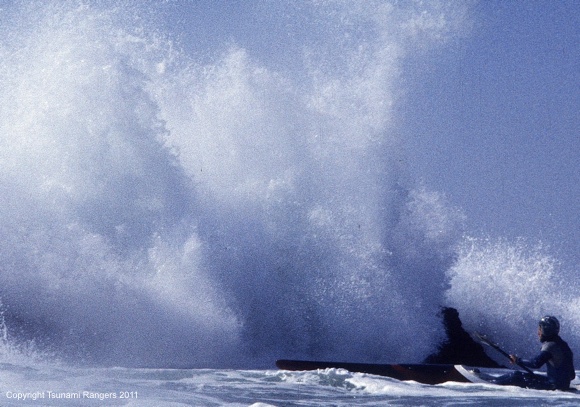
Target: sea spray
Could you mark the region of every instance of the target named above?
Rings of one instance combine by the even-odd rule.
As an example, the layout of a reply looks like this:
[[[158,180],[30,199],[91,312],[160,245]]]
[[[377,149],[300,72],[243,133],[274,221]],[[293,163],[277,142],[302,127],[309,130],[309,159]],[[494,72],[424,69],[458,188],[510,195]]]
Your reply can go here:
[[[214,65],[193,69],[179,80],[180,95],[186,95],[187,101],[171,99],[178,93],[167,92],[162,104],[172,144],[179,146],[181,164],[198,182],[208,205],[198,229],[203,241],[211,242],[212,273],[224,288],[232,307],[244,322],[243,334],[247,342],[261,344],[261,351],[319,357],[357,357],[374,360],[392,357],[384,352],[414,355],[427,351],[438,336],[436,314],[445,285],[443,271],[454,257],[447,247],[457,235],[461,217],[456,211],[446,208],[442,196],[419,189],[413,192],[395,162],[400,155],[396,133],[389,131],[395,94],[393,84],[399,77],[400,48],[406,42],[405,31],[391,36],[386,32],[397,19],[383,8],[384,26],[368,13],[357,14],[340,6],[323,16],[335,23],[344,18],[362,25],[369,35],[379,34],[380,40],[360,46],[348,41],[337,49],[334,35],[317,42],[317,53],[306,52],[308,63],[290,77],[261,65],[245,50],[232,46]],[[411,346],[397,339],[420,327],[424,336]],[[336,34],[336,26],[321,18],[322,26]],[[415,283],[419,274],[432,283],[428,286]],[[447,222],[428,224],[437,219]],[[345,39],[351,29],[345,27]]]
[[[405,59],[454,34],[464,14],[463,8],[436,3],[426,5],[373,2],[374,8],[350,2],[278,4],[262,16],[275,20],[295,16],[285,27],[296,34],[287,50],[298,51],[288,67],[237,43],[221,44],[200,62],[184,44],[175,45],[180,33],[161,33],[152,14],[131,2],[115,5],[87,2],[24,2],[12,8],[1,26],[0,103],[0,278],[8,335],[13,341],[34,341],[39,347],[79,363],[202,367],[269,366],[276,357],[338,358],[361,361],[420,360],[435,348],[443,333],[436,312],[446,299],[467,306],[454,295],[468,271],[446,274],[448,269],[461,270],[466,254],[454,251],[462,233],[463,215],[440,194],[409,178],[397,134],[394,105],[401,99]],[[299,27],[319,27],[312,38]],[[142,7],[168,7],[161,2]]]
[[[572,345],[579,343],[577,310],[577,281],[564,281],[556,276],[563,272],[562,266],[550,253],[550,248],[540,244],[533,244],[523,239],[512,241],[501,239],[465,238],[457,250],[458,259],[449,270],[450,288],[446,293],[446,302],[460,310],[462,319],[467,329],[485,332],[512,352],[525,356],[532,356],[539,347],[536,332],[539,319],[545,315],[554,315],[561,320],[562,327],[561,334]]]
[[[35,341],[40,346],[60,352],[67,359],[117,364],[207,364],[209,360],[221,359],[221,350],[205,345],[218,335],[226,349],[236,337],[237,323],[232,315],[213,303],[212,292],[195,267],[197,251],[188,216],[192,216],[195,197],[189,180],[178,166],[173,155],[163,143],[165,129],[158,116],[159,110],[147,86],[147,76],[135,61],[144,41],[113,23],[117,10],[103,12],[84,5],[58,5],[54,3],[36,7],[34,16],[39,28],[33,31],[23,30],[19,39],[17,24],[10,26],[12,42],[4,46],[1,87],[3,98],[0,131],[2,138],[2,298],[6,305],[6,320],[15,337]],[[189,287],[188,295],[197,299],[196,307],[183,300],[178,287]],[[177,280],[173,278],[175,263],[179,263]],[[26,21],[28,8],[23,6],[24,13],[18,17]],[[171,249],[164,249],[168,240],[172,240]],[[174,290],[164,286],[176,285]]]

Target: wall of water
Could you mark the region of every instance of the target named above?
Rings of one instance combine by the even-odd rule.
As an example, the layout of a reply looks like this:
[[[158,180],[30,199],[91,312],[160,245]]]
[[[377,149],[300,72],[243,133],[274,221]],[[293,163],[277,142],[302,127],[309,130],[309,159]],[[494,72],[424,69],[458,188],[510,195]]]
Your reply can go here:
[[[442,303],[457,306],[469,326],[493,327],[494,334],[511,323],[525,323],[550,308],[547,303],[522,303],[500,316],[495,306],[521,294],[543,293],[545,281],[554,293],[554,266],[539,249],[527,257],[525,247],[463,239],[463,214],[438,193],[410,178],[406,170],[393,107],[401,96],[402,61],[442,42],[461,26],[462,10],[448,4],[414,5],[341,3],[285,5],[296,33],[303,24],[318,28],[314,39],[292,39],[292,49],[299,49],[291,64],[276,63],[276,54],[264,57],[234,42],[204,50],[203,58],[179,44],[180,33],[167,29],[163,3],[112,5],[108,3],[74,2],[19,2],[2,10],[0,33],[0,293],[10,347],[33,348],[52,357],[81,363],[203,367],[268,366],[278,357],[328,358],[367,361],[418,361],[434,349],[443,334],[437,312]],[[578,326],[571,303],[562,301],[557,310]],[[498,280],[512,288],[507,292],[494,285]],[[493,271],[481,285],[482,269]],[[497,301],[481,303],[492,292]],[[537,277],[520,284],[528,272]],[[505,261],[514,273],[503,273]],[[500,338],[515,343],[507,333]]]

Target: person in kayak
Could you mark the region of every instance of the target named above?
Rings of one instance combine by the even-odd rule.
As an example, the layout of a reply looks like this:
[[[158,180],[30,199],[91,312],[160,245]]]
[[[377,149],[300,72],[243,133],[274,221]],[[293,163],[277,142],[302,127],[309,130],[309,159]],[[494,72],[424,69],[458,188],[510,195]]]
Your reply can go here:
[[[537,389],[562,390],[568,390],[570,387],[570,383],[576,376],[573,360],[573,353],[567,343],[559,336],[560,324],[557,318],[553,316],[545,316],[539,321],[538,328],[538,336],[542,345],[540,353],[532,359],[528,360],[522,359],[514,355],[510,355],[510,360],[515,364],[533,369],[537,369],[546,364],[547,368],[547,376],[541,376],[517,371],[507,375],[502,376],[496,379],[496,384],[513,385]]]

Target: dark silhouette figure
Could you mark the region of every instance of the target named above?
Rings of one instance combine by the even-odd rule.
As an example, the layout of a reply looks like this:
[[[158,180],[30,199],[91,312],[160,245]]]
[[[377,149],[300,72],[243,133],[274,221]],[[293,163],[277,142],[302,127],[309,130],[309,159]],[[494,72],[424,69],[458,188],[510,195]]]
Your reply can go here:
[[[455,308],[447,307],[442,307],[440,314],[442,317],[447,336],[447,340],[440,344],[437,352],[428,356],[423,363],[438,364],[460,364],[472,366],[487,367],[502,367],[486,354],[481,344],[475,342],[469,334],[463,329],[459,314]]]

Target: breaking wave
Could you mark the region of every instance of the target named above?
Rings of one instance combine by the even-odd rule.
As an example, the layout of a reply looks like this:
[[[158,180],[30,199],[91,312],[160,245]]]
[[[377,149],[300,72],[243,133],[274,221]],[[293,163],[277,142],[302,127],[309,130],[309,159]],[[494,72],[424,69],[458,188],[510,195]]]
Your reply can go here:
[[[362,361],[421,360],[442,338],[437,308],[446,301],[457,304],[472,322],[476,312],[485,312],[485,321],[495,318],[490,305],[474,310],[465,299],[471,289],[495,292],[492,285],[473,287],[481,260],[492,260],[502,248],[485,246],[481,255],[457,246],[463,241],[463,214],[447,202],[444,196],[411,179],[405,168],[393,107],[402,95],[403,60],[444,42],[462,29],[465,9],[446,3],[373,2],[374,7],[350,2],[270,4],[255,10],[273,26],[282,21],[294,37],[278,46],[293,53],[292,63],[276,62],[277,55],[262,55],[242,40],[224,41],[214,48],[201,50],[179,41],[181,34],[167,29],[172,3],[146,3],[20,2],[3,11],[0,50],[0,282],[7,341],[27,343],[67,361],[104,365],[222,367],[269,365],[275,357],[349,358]],[[534,312],[522,302],[511,313],[521,323]],[[538,278],[553,271],[549,263],[536,266]],[[524,291],[536,292],[534,281]]]

